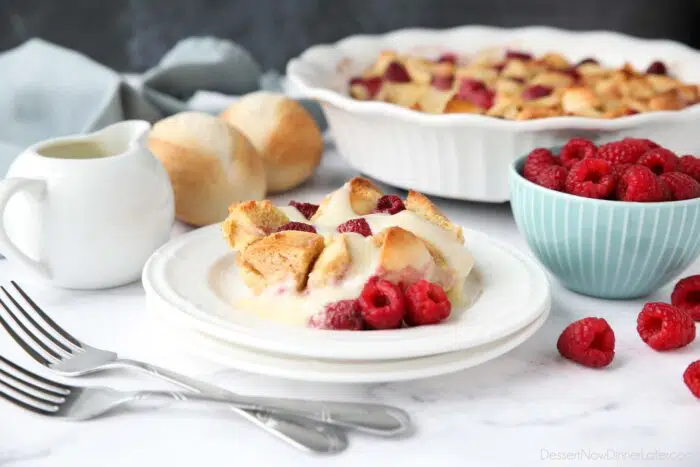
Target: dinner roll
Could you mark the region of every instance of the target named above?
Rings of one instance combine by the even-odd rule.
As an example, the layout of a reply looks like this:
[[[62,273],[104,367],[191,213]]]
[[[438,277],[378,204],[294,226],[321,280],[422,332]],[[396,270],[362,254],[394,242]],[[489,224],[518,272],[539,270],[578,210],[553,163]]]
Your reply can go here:
[[[264,162],[268,192],[280,192],[296,187],[310,177],[320,161],[323,150],[323,139],[319,128],[305,108],[296,101],[282,94],[263,91],[257,91],[243,96],[233,103],[221,114],[221,118],[242,131],[256,148]]]
[[[159,121],[153,127],[149,136],[149,148],[162,163],[169,175],[174,190],[176,217],[183,222],[197,226],[212,224],[222,221],[227,217],[229,204],[246,200],[262,199],[266,193],[265,175],[262,162],[254,147],[242,133],[215,116],[197,112],[182,112]]]

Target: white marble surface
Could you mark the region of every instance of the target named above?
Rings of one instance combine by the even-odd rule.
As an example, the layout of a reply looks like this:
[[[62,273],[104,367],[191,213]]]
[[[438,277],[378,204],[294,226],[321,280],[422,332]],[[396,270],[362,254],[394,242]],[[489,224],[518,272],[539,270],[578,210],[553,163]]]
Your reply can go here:
[[[617,465],[700,466],[698,403],[684,387],[681,375],[687,364],[700,357],[700,341],[674,353],[660,354],[649,349],[636,335],[635,322],[642,302],[613,302],[585,298],[554,285],[554,306],[551,318],[532,339],[499,359],[470,370],[446,376],[411,382],[369,385],[325,385],[283,381],[227,370],[180,354],[176,348],[155,346],[145,315],[144,293],[140,284],[96,292],[67,291],[44,287],[5,260],[0,261],[0,283],[17,279],[51,315],[80,338],[128,356],[159,363],[248,394],[338,398],[383,402],[400,406],[412,413],[417,429],[413,437],[401,440],[379,440],[353,434],[349,450],[335,457],[315,457],[298,452],[225,411],[207,411],[171,407],[145,411],[133,411],[88,422],[66,422],[37,418],[0,400],[0,466],[48,467],[194,466],[364,466],[507,467]],[[557,336],[568,322],[584,316],[603,316],[612,324],[617,336],[617,356],[612,366],[604,370],[585,369],[559,358],[555,346]],[[526,249],[515,227],[508,205],[488,205],[440,200],[449,217]],[[328,154],[312,183],[282,197],[315,200],[353,175],[336,156]],[[164,387],[120,374],[93,380],[121,388]],[[10,339],[0,332],[0,353],[24,365],[33,364]],[[649,299],[669,299],[669,286]],[[698,262],[687,273],[700,273]]]

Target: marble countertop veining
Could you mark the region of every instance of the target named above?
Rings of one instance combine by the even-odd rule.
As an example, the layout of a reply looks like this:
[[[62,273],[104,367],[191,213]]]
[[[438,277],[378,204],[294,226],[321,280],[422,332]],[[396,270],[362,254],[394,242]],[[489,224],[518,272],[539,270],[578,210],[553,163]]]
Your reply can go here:
[[[67,291],[41,285],[5,260],[0,262],[0,283],[15,279],[56,319],[82,340],[119,351],[125,356],[152,361],[244,393],[275,396],[335,398],[380,402],[401,406],[412,414],[416,427],[416,435],[404,440],[380,440],[353,434],[349,451],[334,457],[315,457],[298,452],[228,412],[177,407],[149,407],[86,422],[68,422],[38,418],[0,400],[0,466],[25,467],[220,466],[284,465],[292,467],[331,466],[363,466],[510,467],[611,465],[700,466],[700,431],[699,402],[692,397],[681,380],[686,365],[700,357],[700,341],[682,350],[663,354],[652,351],[636,336],[635,323],[642,301],[604,301],[585,297],[566,291],[553,281],[553,312],[547,322],[530,340],[502,357],[478,367],[450,375],[409,382],[365,385],[315,384],[272,379],[231,370],[193,358],[159,342],[154,336],[154,325],[146,318],[144,294],[140,283],[103,291]],[[611,367],[603,370],[586,369],[559,358],[555,345],[559,333],[570,321],[586,316],[604,316],[615,330],[617,341],[616,357]],[[517,231],[508,206],[439,200],[448,215],[464,225],[478,229],[527,250]],[[317,199],[355,174],[330,152],[312,182],[278,199]],[[122,388],[166,388],[158,383],[117,374],[111,377],[93,377],[92,381]],[[0,333],[0,353],[24,365],[33,364],[4,333]],[[660,291],[648,300],[668,300],[670,286]],[[700,261],[687,272],[700,273]]]

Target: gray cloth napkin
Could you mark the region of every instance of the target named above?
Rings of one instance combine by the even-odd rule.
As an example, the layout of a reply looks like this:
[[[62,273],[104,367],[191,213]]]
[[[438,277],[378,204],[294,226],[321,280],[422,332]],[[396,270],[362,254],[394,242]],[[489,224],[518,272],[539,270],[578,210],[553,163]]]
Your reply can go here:
[[[168,115],[193,108],[189,104],[198,92],[205,91],[230,96],[236,96],[261,89],[284,92],[282,76],[274,70],[263,73],[259,65],[245,49],[231,41],[208,37],[193,37],[181,41],[161,59],[160,63],[137,79],[132,79],[106,67],[79,53],[39,39],[32,39],[15,48],[0,54],[0,167],[0,176],[4,176],[12,160],[27,146],[47,138],[94,131],[112,123],[126,119],[143,119],[153,122]],[[301,99],[301,103],[309,110],[323,130],[327,127],[321,111],[316,103]]]

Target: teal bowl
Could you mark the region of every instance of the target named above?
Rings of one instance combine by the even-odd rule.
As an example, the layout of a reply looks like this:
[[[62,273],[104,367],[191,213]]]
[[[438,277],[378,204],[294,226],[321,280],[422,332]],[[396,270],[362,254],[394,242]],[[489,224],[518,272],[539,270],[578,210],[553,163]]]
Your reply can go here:
[[[700,255],[700,199],[660,203],[633,203],[584,198],[543,188],[525,179],[521,174],[525,156],[512,163],[509,178],[511,208],[518,228],[536,257],[566,288],[588,296],[612,299],[631,299],[647,296],[680,274]]]

